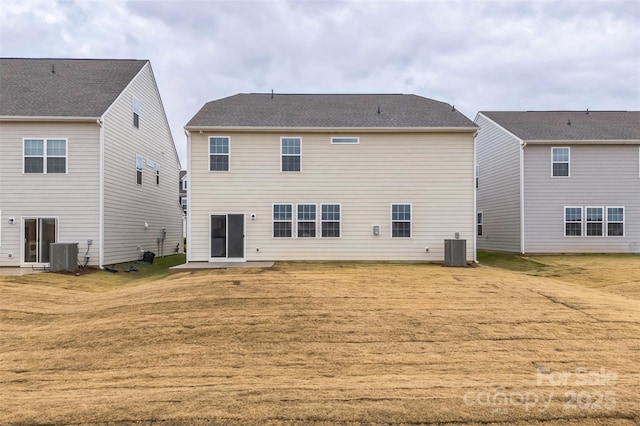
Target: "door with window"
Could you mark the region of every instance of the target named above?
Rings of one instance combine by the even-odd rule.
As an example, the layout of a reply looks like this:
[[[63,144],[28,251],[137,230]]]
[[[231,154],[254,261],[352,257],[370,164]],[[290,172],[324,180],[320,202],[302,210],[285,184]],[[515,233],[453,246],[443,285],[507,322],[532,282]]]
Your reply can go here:
[[[210,215],[210,261],[217,261],[224,260],[229,261],[243,261],[245,258],[244,214],[217,214],[215,215]]]
[[[50,262],[50,244],[56,242],[57,238],[57,220],[54,218],[26,218],[22,221],[24,225],[23,230],[24,234],[23,263],[44,264]]]

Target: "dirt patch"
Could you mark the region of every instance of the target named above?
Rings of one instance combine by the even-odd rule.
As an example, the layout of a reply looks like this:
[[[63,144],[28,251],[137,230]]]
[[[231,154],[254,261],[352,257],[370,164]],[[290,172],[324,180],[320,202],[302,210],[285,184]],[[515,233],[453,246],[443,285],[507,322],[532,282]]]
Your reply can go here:
[[[552,277],[539,277],[493,268],[443,268],[437,265],[320,264],[280,263],[275,271],[225,270],[171,275],[167,278],[94,293],[55,285],[0,283],[0,423],[319,424],[510,424],[631,425],[640,422],[638,351],[640,344],[640,301]]]

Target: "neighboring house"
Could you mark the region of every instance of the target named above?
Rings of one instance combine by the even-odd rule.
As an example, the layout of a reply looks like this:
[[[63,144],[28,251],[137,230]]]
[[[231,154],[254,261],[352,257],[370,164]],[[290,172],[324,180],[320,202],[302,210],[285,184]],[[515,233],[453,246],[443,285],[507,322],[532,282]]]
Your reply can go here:
[[[443,261],[445,240],[458,237],[467,241],[466,261],[474,261],[474,187],[473,180],[475,124],[448,104],[413,95],[352,95],[239,94],[205,104],[185,127],[188,133],[188,261],[333,260]]]
[[[590,253],[595,252],[640,253],[640,112],[606,111],[557,111],[531,112],[479,112],[475,121],[481,127],[476,139],[477,163],[477,243],[479,249],[527,253]]]
[[[7,59],[2,58],[0,65],[0,266],[46,266],[49,262],[49,242],[79,243],[79,262],[84,263],[86,254],[89,265],[107,265],[141,258],[141,251],[150,250],[158,255],[173,253],[181,240],[181,213],[175,182],[180,165],[150,63],[146,60]]]
[[[186,170],[181,170],[179,173],[179,202],[185,215],[186,215],[187,211],[187,189],[188,185],[187,174]]]

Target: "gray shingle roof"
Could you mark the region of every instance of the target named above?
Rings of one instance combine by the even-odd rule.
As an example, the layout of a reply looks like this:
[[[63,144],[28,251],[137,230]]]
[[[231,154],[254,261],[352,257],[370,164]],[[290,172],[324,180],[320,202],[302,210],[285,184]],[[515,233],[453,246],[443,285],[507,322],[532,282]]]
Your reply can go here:
[[[546,140],[553,141],[620,140],[640,140],[640,111],[571,111],[488,112],[481,111],[481,113],[525,141],[531,140],[542,141]]]
[[[240,94],[206,103],[188,123],[186,127],[247,127],[270,128],[428,128],[434,127],[457,128],[476,128],[475,124],[457,110],[453,111],[451,105],[415,95],[397,94],[273,94]]]
[[[0,116],[57,117],[100,117],[148,61],[144,60],[60,59],[16,59],[0,58]]]

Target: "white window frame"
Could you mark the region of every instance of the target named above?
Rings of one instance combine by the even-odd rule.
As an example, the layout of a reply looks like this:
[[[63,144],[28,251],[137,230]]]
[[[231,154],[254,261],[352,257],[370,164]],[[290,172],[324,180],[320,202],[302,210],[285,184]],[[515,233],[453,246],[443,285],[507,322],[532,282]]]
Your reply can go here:
[[[180,200],[180,204],[184,212],[188,211],[187,210],[187,196],[182,196]]]
[[[133,97],[132,103],[132,107],[133,117],[132,126],[137,129],[141,128],[140,127],[140,107],[141,103],[139,99],[135,97]]]
[[[605,226],[606,228],[605,213],[606,211],[603,206],[585,206],[584,211],[584,237],[604,237],[606,234]],[[596,223],[594,224],[600,223],[602,226],[602,233],[599,235],[589,235],[589,223]],[[589,220],[589,216],[588,211],[590,209],[600,209],[601,213],[602,221],[597,221]]]
[[[342,145],[359,144],[359,137],[352,137],[344,136],[342,137],[331,137],[331,144]]]
[[[280,138],[280,171],[286,173],[298,173],[302,172],[302,137],[296,136],[285,136]],[[283,151],[284,146],[283,145],[285,139],[297,139],[299,142],[299,154],[285,154]],[[300,164],[299,170],[283,170],[283,161],[284,157],[299,157],[299,166]]]
[[[478,211],[476,214],[476,235],[478,236],[482,236],[484,235],[483,230],[483,211]]]
[[[624,237],[626,229],[625,222],[625,218],[626,214],[624,206],[607,206],[605,210],[606,218],[606,236],[608,237],[617,238]],[[622,221],[609,221],[609,209],[622,209]],[[609,223],[622,223],[622,235],[609,235]]]
[[[570,164],[571,162],[571,158],[570,147],[551,147],[551,177],[562,178],[567,178],[571,176],[571,168]],[[567,161],[554,161],[554,149],[567,149]],[[564,164],[565,162],[567,165],[567,176],[558,176],[554,175],[554,164]]]
[[[230,156],[231,146],[231,140],[230,136],[223,136],[219,135],[217,136],[213,135],[208,137],[207,142],[208,140],[208,150],[209,154],[208,157],[208,172],[216,172],[225,173],[231,171],[231,160]],[[227,156],[227,170],[211,170],[211,157],[215,155],[216,156]],[[226,139],[227,143],[227,153],[211,153],[211,139]]]
[[[564,227],[563,231],[564,237],[571,238],[581,237],[584,236],[584,208],[581,206],[565,206],[563,209],[563,227]],[[567,221],[567,209],[571,208],[580,209],[580,235],[567,235],[567,229],[566,227],[567,223],[578,223],[575,221]]]
[[[479,171],[480,167],[479,164],[476,164],[475,167],[475,188],[478,189],[479,187]]]
[[[413,237],[413,226],[412,222],[413,216],[413,207],[411,203],[402,202],[390,203],[390,237],[393,239],[399,238],[404,239],[409,239]],[[409,213],[410,217],[408,221],[406,220],[393,220],[393,206],[409,206]],[[404,223],[409,222],[409,236],[393,236],[393,224],[397,222],[398,223]]]
[[[68,138],[55,138],[51,137],[47,138],[39,137],[31,137],[29,138],[23,138],[22,153],[22,174],[32,175],[49,174],[61,175],[68,174],[69,167],[68,152]],[[65,158],[65,172],[63,173],[48,172],[47,165],[47,158]],[[42,158],[43,164],[43,171],[37,173],[25,172],[25,158]],[[43,155],[26,155],[25,152],[26,141],[42,141],[43,145]],[[48,154],[48,141],[64,141],[65,147],[65,155],[56,155]]]
[[[319,237],[322,238],[341,238],[343,229],[342,225],[343,211],[341,203],[323,203],[320,205],[319,216],[320,220],[320,224]],[[339,214],[339,218],[336,222],[336,220],[323,219],[322,212],[324,206],[338,206]],[[334,223],[337,222],[339,227],[339,236],[326,236],[322,235],[323,233],[323,223]]]
[[[185,191],[187,191],[188,183],[187,184],[187,179],[185,179],[187,178],[183,179],[182,184],[182,189]]]
[[[295,238],[318,238],[318,228],[317,224],[318,220],[318,211],[317,204],[313,203],[298,203],[296,206],[296,215],[295,213],[296,221],[295,227],[296,231]],[[314,208],[313,212],[315,217],[313,220],[301,219],[299,215],[301,206],[313,206]],[[314,227],[314,237],[308,236],[300,236],[300,229],[299,227],[301,223],[313,223]]]
[[[160,168],[159,164],[156,163],[156,185],[159,186],[160,184]]]
[[[141,186],[143,183],[143,178],[144,160],[142,156],[138,155],[136,155],[136,184]],[[138,176],[140,177],[138,183]]]
[[[293,203],[287,203],[282,202],[278,203],[272,203],[271,216],[272,228],[271,235],[272,239],[282,239],[286,238],[289,239],[293,238],[295,229],[294,224],[294,218],[295,212]],[[287,222],[291,223],[291,236],[274,236],[275,228],[275,222]],[[275,215],[275,205],[282,206],[289,206],[291,211],[291,219],[287,220],[288,219],[280,219],[276,220]]]

